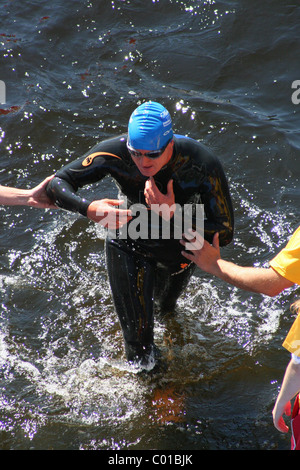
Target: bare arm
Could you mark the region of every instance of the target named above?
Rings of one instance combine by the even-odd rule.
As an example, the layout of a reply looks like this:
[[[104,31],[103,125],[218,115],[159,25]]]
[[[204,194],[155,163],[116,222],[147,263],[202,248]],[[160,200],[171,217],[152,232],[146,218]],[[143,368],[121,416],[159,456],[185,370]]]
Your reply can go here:
[[[279,431],[283,432],[287,432],[289,428],[285,423],[282,416],[284,413],[290,415],[291,406],[290,401],[300,390],[300,364],[294,363],[292,359],[288,365],[286,370],[280,392],[278,396],[272,413],[274,425]]]
[[[284,278],[271,268],[240,267],[231,263],[221,260],[219,261],[221,278],[226,281],[242,289],[253,292],[259,293],[273,297],[277,295],[285,289],[293,286],[293,283]]]
[[[56,208],[56,207],[47,195],[45,190],[47,185],[54,176],[50,176],[34,188],[29,190],[3,186],[0,186],[0,205],[9,205],[14,206],[19,205],[30,206],[38,208]]]
[[[264,294],[272,297],[277,295],[285,289],[293,286],[295,284],[280,275],[272,268],[243,267],[222,259],[220,253],[218,234],[215,234],[212,245],[202,239],[203,246],[201,249],[189,250],[191,252],[182,251],[183,256],[192,261],[203,270],[239,288],[249,291]],[[185,239],[180,242],[185,245]],[[195,237],[200,237],[197,233]]]

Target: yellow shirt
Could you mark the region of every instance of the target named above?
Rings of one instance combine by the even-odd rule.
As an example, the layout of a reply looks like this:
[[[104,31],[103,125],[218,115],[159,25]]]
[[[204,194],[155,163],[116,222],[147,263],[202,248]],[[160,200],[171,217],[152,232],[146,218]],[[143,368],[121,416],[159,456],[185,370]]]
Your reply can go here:
[[[287,244],[271,262],[269,263],[272,268],[282,276],[290,281],[294,283],[300,284],[300,227],[298,227]]]
[[[283,343],[283,347],[287,349],[290,352],[294,354],[299,357],[300,357],[300,315],[299,313],[293,324]]]
[[[285,278],[294,283],[300,284],[300,227],[298,227],[287,244],[270,263],[270,266],[277,272]],[[300,358],[300,313],[299,313],[283,343],[283,347]]]

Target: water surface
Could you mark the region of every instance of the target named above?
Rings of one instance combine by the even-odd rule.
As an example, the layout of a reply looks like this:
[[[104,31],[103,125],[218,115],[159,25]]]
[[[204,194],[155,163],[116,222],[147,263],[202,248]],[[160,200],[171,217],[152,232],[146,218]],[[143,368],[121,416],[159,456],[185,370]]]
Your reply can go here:
[[[7,102],[0,110],[0,183],[14,186],[31,187],[92,147],[97,141],[126,131],[129,114],[141,102],[152,99],[165,104],[173,117],[175,131],[196,138],[214,150],[221,160],[229,180],[235,210],[236,230],[234,242],[222,250],[223,257],[244,265],[266,266],[299,224],[299,108],[291,102],[292,82],[300,78],[298,64],[300,7],[292,3],[273,1],[146,1],[135,0],[54,2],[13,0],[0,5],[0,79],[6,83]],[[240,291],[198,270],[179,302],[174,316],[156,322],[155,337],[162,354],[164,367],[155,373],[141,374],[127,366],[124,358],[123,341],[107,282],[103,237],[94,224],[81,217],[62,211],[1,207],[0,212],[0,291],[1,295],[0,338],[0,449],[137,450],[143,449],[188,450],[289,449],[290,435],[282,435],[273,427],[271,413],[289,356],[280,346],[293,320],[288,306],[299,296],[299,289],[292,289],[273,299]],[[118,194],[110,179],[91,189],[99,197]]]

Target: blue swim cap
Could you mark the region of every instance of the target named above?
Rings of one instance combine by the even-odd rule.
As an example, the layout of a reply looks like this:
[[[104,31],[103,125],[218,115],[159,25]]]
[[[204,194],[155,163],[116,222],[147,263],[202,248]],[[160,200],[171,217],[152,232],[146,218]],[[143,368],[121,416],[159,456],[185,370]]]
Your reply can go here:
[[[154,150],[160,150],[173,137],[172,122],[170,115],[166,108],[160,104],[155,102],[149,101],[139,106],[132,114],[129,120],[128,129],[128,143],[132,148],[136,149],[153,151]]]

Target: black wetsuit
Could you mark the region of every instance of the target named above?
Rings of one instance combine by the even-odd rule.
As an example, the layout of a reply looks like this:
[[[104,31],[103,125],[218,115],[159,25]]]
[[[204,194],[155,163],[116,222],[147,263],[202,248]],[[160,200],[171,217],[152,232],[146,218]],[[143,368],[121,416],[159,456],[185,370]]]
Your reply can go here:
[[[194,263],[190,263],[180,254],[183,248],[178,239],[143,239],[121,238],[117,236],[112,239],[108,236],[106,242],[106,252],[108,271],[114,303],[121,325],[125,342],[127,360],[142,359],[149,356],[153,346],[153,310],[156,301],[163,311],[173,309],[178,298],[189,279],[195,267]],[[158,189],[163,193],[167,192],[167,183],[172,178],[176,204],[203,204],[205,212],[204,229],[204,238],[211,243],[214,233],[219,232],[220,246],[227,245],[232,240],[234,221],[232,205],[226,178],[220,162],[205,146],[195,140],[175,134],[173,155],[168,163],[154,177]],[[89,200],[81,197],[77,192],[79,188],[97,182],[106,176],[111,176],[119,187],[120,193],[126,196],[128,208],[137,203],[146,205],[144,194],[145,181],[149,178],[142,175],[133,161],[126,147],[127,134],[99,143],[81,158],[67,165],[58,172],[48,186],[48,195],[56,202],[57,206],[86,216],[88,205],[97,198],[92,196]]]

